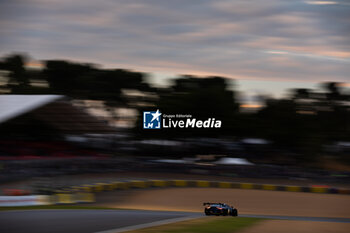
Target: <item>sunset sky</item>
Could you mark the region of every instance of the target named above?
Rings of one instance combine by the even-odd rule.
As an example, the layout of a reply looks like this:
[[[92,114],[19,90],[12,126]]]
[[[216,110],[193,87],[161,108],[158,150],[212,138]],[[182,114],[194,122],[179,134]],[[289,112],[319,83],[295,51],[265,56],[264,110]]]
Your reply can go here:
[[[166,83],[168,78],[180,74],[219,75],[237,79],[242,91],[263,92],[279,95],[288,88],[299,87],[316,87],[318,82],[329,81],[338,81],[350,83],[350,0],[327,1],[277,0],[121,0],[53,0],[49,1],[39,0],[0,0],[0,56],[14,52],[25,52],[37,59],[65,59],[96,63],[109,68],[124,68],[153,73],[153,82],[161,84]]]

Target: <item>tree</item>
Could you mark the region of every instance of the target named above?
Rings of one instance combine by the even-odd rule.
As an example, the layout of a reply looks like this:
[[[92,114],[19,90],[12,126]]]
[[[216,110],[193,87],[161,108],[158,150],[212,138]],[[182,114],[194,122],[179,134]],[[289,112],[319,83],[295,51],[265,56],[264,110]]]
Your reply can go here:
[[[13,83],[14,82],[21,86],[27,86],[29,85],[29,81],[25,70],[24,65],[27,59],[27,57],[23,55],[19,54],[14,54],[6,57],[2,63],[2,69],[9,71],[9,83]]]

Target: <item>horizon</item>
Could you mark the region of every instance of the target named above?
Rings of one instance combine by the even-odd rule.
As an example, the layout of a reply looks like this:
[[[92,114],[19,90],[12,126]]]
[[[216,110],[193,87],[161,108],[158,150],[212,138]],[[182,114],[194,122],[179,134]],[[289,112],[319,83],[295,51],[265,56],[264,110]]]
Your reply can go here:
[[[243,108],[252,109],[258,109],[264,105],[260,98],[262,96],[269,98],[274,98],[279,99],[288,97],[289,92],[294,89],[305,88],[319,91],[323,88],[320,88],[321,82],[308,82],[280,81],[252,79],[248,79],[248,80],[232,78],[228,76],[223,76],[227,81],[228,89],[235,91],[238,100]],[[184,75],[192,75],[197,78],[204,78],[212,76],[220,76],[215,74],[209,74],[206,76],[196,74],[174,73],[158,72],[160,73],[152,72],[145,72],[141,70],[137,70],[123,67],[106,67],[95,62],[90,64],[103,69],[124,69],[145,74],[144,80],[154,87],[161,88],[171,87],[173,80],[180,78]],[[45,59],[35,59],[27,53],[21,52],[17,53],[27,56],[28,60],[24,66],[28,69],[43,69]],[[74,63],[85,64],[89,64],[88,62],[61,58],[52,60],[63,60]],[[0,74],[0,82],[5,82],[6,77]],[[8,55],[15,54],[14,52],[9,54],[2,54],[2,58]],[[346,85],[347,87],[348,83],[342,83]]]

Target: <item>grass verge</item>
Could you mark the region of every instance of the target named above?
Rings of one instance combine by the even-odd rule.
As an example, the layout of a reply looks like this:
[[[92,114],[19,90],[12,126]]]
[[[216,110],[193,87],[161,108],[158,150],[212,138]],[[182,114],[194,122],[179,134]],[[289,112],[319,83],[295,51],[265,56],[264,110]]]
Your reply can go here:
[[[128,233],[155,233],[153,232],[162,233],[214,233],[212,232],[219,233],[233,233],[257,223],[257,222],[263,220],[258,218],[248,218],[216,217],[204,217],[197,219],[191,220],[169,224],[158,226],[141,229],[132,231],[128,231]]]
[[[68,205],[44,205],[40,206],[23,206],[5,207],[0,207],[0,211],[17,210],[32,210],[51,209],[78,209],[97,210],[116,210],[116,208],[112,208],[93,206],[86,206]]]

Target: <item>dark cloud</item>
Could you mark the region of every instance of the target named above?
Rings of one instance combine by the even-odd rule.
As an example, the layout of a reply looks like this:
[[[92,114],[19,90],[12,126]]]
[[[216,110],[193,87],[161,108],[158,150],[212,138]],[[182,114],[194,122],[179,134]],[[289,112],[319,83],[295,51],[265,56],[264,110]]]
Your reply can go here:
[[[316,1],[265,0],[263,5],[259,0],[203,0],[199,1],[179,0],[174,1],[154,0],[78,0],[74,1],[62,0],[16,0],[12,1],[1,1],[0,20],[0,53],[4,54],[13,51],[25,51],[39,59],[55,58],[59,57],[100,63],[110,66],[121,66],[155,72],[216,74],[245,79],[295,80],[324,81],[329,80],[350,81],[350,34],[350,5],[345,1],[334,1],[335,4],[310,4]]]

